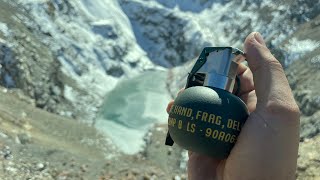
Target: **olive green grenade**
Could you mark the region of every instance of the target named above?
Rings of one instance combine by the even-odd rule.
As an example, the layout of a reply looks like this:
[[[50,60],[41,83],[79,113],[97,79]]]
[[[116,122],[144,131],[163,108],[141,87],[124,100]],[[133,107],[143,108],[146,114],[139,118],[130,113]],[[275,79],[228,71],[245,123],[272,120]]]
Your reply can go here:
[[[232,149],[243,126],[249,114],[248,110],[244,102],[238,97],[232,93],[236,82],[239,90],[240,85],[240,81],[237,77],[237,72],[238,64],[244,60],[243,52],[235,48],[229,47],[208,47],[204,48],[188,76],[185,90],[178,95],[169,113],[168,124],[169,130],[165,144],[172,146],[174,142],[186,149],[195,152],[211,156],[219,159],[223,159],[227,157]]]

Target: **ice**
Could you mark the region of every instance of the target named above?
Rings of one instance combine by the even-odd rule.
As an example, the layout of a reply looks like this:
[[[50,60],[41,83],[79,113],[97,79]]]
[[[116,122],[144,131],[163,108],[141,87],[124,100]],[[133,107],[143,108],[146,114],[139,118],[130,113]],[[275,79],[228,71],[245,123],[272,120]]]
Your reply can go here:
[[[148,128],[157,122],[166,122],[166,115],[165,108],[171,94],[176,94],[177,89],[183,86],[190,64],[186,65],[184,63],[197,58],[204,46],[233,46],[242,49],[245,37],[252,31],[259,31],[273,47],[281,47],[296,29],[295,21],[308,21],[307,13],[301,13],[296,20],[287,18],[293,17],[293,13],[308,12],[308,8],[299,8],[295,11],[287,4],[282,4],[269,0],[262,1],[256,0],[231,1],[221,0],[210,1],[206,0],[69,0],[19,0],[19,2],[34,21],[26,21],[21,17],[17,18],[23,23],[27,24],[43,43],[50,48],[54,57],[62,64],[61,71],[69,83],[64,84],[63,96],[77,107],[85,107],[92,115],[92,120],[101,104],[100,115],[96,122],[95,126],[109,136],[124,152],[133,153],[140,151],[144,143],[142,139]],[[289,44],[282,48],[286,50],[286,65],[290,64],[293,60],[298,59],[305,53],[319,47],[319,43],[313,40],[299,40],[292,38]],[[6,24],[0,22],[0,32],[5,35],[11,33]],[[171,76],[167,77],[167,71],[161,71],[159,66],[169,68],[179,66],[171,71]],[[12,79],[9,75],[5,80],[12,85]],[[169,78],[169,89],[164,81]],[[153,68],[153,71],[145,71]]]
[[[145,144],[143,140],[145,133],[146,132],[139,129],[129,128],[127,127],[112,121],[113,120],[99,119],[97,121],[96,128],[106,135],[110,138],[112,139],[113,144],[115,144],[119,150],[127,154],[134,154],[138,152],[143,150]]]
[[[167,114],[165,110],[170,98],[169,94],[166,88],[167,71],[159,70],[144,72],[142,74],[131,79],[120,81],[117,85],[107,96],[101,110],[100,115],[95,125],[99,129],[112,139],[115,144],[124,152],[131,154],[140,151],[144,142],[143,138],[151,126],[155,123],[163,123],[167,121]]]

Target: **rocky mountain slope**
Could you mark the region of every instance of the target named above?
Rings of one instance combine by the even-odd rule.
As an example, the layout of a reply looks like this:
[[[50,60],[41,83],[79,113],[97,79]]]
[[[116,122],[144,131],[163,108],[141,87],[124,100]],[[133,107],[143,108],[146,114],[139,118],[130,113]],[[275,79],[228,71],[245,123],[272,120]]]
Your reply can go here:
[[[36,106],[58,114],[93,123],[104,96],[112,89],[120,79],[133,77],[146,69],[155,69],[157,65],[168,67],[179,65],[197,57],[202,48],[209,45],[242,47],[241,43],[250,31],[259,31],[264,35],[273,51],[286,66],[306,53],[314,50],[317,46],[317,40],[312,37],[299,39],[295,35],[301,25],[307,22],[311,22],[319,13],[319,2],[309,1],[288,1],[277,3],[269,0],[263,1],[223,1],[219,2],[205,1],[195,1],[189,2],[181,0],[173,2],[159,0],[107,1],[100,0],[93,2],[84,0],[78,1],[31,0],[15,1],[1,0],[0,32],[1,42],[1,84],[6,87],[22,89],[24,93],[34,99]]]
[[[125,76],[132,76],[142,70],[153,66],[146,57],[145,53],[136,45],[134,36],[130,31],[130,24],[126,17],[116,3],[99,1],[101,3],[91,4],[87,1],[82,2],[78,1],[1,1],[1,22],[1,31],[3,61],[2,65],[4,70],[2,83],[6,87],[22,89],[26,94],[35,99],[36,106],[63,115],[90,122],[94,119],[98,107],[107,91],[113,88],[120,77]],[[12,59],[10,63],[6,64],[6,59]],[[115,21],[115,16],[122,21]]]
[[[157,126],[154,130],[150,131],[146,139],[148,146],[145,150],[138,154],[129,156],[118,151],[108,138],[93,128],[70,119],[55,115],[29,105],[26,97],[13,91],[0,87],[0,180],[7,180],[34,179],[36,180],[71,179],[77,180],[80,179],[122,180],[133,179],[171,179],[175,177],[185,177],[184,171],[185,165],[180,167],[181,149],[177,147],[169,148],[162,145],[167,130],[162,126]]]
[[[93,128],[69,119],[76,119],[89,125],[96,124],[97,119],[105,118],[101,113],[125,126],[131,114],[122,114],[115,102],[119,100],[124,101],[142,94],[151,95],[156,90],[140,91],[145,88],[133,88],[134,93],[129,93],[129,87],[140,87],[148,83],[136,81],[148,70],[157,73],[159,69],[168,75],[159,81],[167,81],[168,94],[174,94],[184,82],[189,66],[189,61],[196,58],[204,46],[233,46],[242,49],[242,43],[247,34],[252,31],[259,31],[266,38],[268,46],[284,66],[296,99],[301,109],[301,145],[298,162],[297,179],[312,179],[319,178],[320,166],[318,152],[320,128],[320,71],[320,1],[307,0],[299,1],[243,0],[239,1],[177,0],[173,1],[161,0],[98,0],[94,1],[82,0],[0,0],[0,83],[3,87],[0,92],[1,130],[0,161],[3,165],[0,170],[0,178],[16,179],[28,177],[39,178],[56,178],[60,176],[77,179],[80,175],[86,179],[99,178],[167,179],[184,177],[185,169],[179,169],[181,158],[185,156],[177,146],[172,150],[162,145],[165,132],[163,126],[151,129],[153,136],[146,136],[144,150],[136,155],[125,155],[113,148],[108,135],[101,135]],[[160,105],[149,108],[141,106],[134,121],[130,119],[130,128],[140,120],[147,122],[149,116],[141,117],[148,110],[165,116],[164,112],[159,112]],[[93,139],[101,139],[106,146],[100,147],[80,137],[87,137]],[[82,156],[87,156],[93,159],[107,159],[97,165]],[[131,168],[138,163],[145,172]],[[105,134],[112,133],[112,129],[104,127]],[[50,114],[36,108],[45,110],[68,118]],[[103,157],[103,152],[114,157]],[[145,132],[147,128],[133,130]],[[86,166],[74,165],[75,161]],[[140,98],[141,104],[149,104]],[[123,86],[128,90],[118,91]],[[118,167],[111,162],[120,162]],[[120,108],[131,108],[122,104]],[[176,172],[167,167],[175,167]],[[154,78],[150,75],[149,79],[158,79]],[[91,152],[98,152],[92,156]]]

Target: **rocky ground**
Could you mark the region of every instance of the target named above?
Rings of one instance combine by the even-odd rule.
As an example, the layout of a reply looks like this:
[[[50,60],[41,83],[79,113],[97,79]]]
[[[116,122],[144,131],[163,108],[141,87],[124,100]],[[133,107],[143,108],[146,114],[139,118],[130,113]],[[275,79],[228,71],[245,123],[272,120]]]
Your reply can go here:
[[[81,120],[92,120],[104,95],[101,91],[114,84],[111,80],[115,77],[130,76],[130,71],[140,71],[149,65],[146,55],[136,55],[131,52],[142,52],[135,43],[133,32],[128,38],[125,30],[129,28],[115,22],[101,23],[87,17],[81,17],[76,1],[36,1],[26,4],[20,9],[14,1],[0,0],[0,84],[5,87],[0,87],[0,179],[8,180],[31,179],[113,179],[186,179],[186,153],[178,147],[168,147],[163,145],[166,132],[166,125],[156,125],[145,137],[146,145],[145,150],[135,155],[125,155],[119,152],[106,137],[90,126],[79,122]],[[297,173],[297,180],[320,179],[320,111],[320,47],[311,50],[306,54],[299,52],[299,48],[295,48],[296,52],[291,52],[293,46],[304,46],[303,42],[320,41],[320,23],[319,6],[312,1],[285,1],[291,5],[289,9],[282,9],[278,6],[254,0],[243,1],[252,9],[244,10],[244,15],[237,17],[235,13],[224,12],[217,17],[211,17],[215,23],[232,22],[220,32],[218,28],[201,32],[199,36],[187,37],[191,35],[197,35],[200,21],[203,17],[208,18],[210,14],[204,14],[183,29],[181,26],[196,15],[182,12],[177,13],[159,4],[149,1],[130,1],[120,0],[120,5],[133,23],[134,34],[147,38],[151,47],[140,44],[156,64],[168,66],[181,64],[196,54],[205,42],[200,41],[200,37],[206,40],[222,35],[225,39],[212,39],[218,42],[231,42],[240,48],[239,39],[243,39],[251,30],[261,30],[263,34],[268,36],[268,45],[285,66],[290,58],[297,60],[286,68],[288,79],[301,110],[301,121],[300,144]],[[35,22],[31,14],[38,13],[48,17],[56,27],[64,27],[55,31],[40,25],[41,19]],[[170,82],[184,82],[185,76],[180,72],[190,70],[186,65],[169,72]],[[247,19],[245,13],[251,10],[261,12],[258,20]],[[75,72],[70,74],[62,63],[70,59]],[[80,38],[77,32],[83,32],[94,40]],[[93,62],[99,61],[90,66],[80,60],[89,59]],[[173,95],[177,90],[168,83],[168,88]],[[255,29],[259,22],[263,22],[265,26]],[[282,37],[281,33],[293,33],[288,37]],[[94,74],[95,70],[102,67],[101,73]],[[172,22],[179,31],[175,32],[171,26]],[[90,35],[91,29],[100,36]],[[240,4],[234,3],[231,7],[237,8]],[[82,57],[78,56],[77,51],[83,52]],[[274,20],[273,16],[285,18]],[[71,18],[77,23],[69,24]],[[211,30],[216,35],[210,38]],[[275,15],[266,11],[281,13]],[[98,86],[106,81],[106,86]],[[70,99],[69,94],[73,94],[74,99]],[[279,43],[271,43],[281,39]],[[176,42],[178,36],[182,37]],[[58,59],[64,57],[64,61]],[[67,118],[55,114],[67,116]]]
[[[80,123],[72,119],[65,118],[34,107],[30,105],[31,99],[23,94],[20,90],[10,90],[0,87],[0,179],[8,180],[25,179],[131,179],[141,179],[145,180],[150,179],[186,179],[185,168],[186,153],[177,147],[168,147],[163,145],[164,140],[166,133],[166,125],[157,125],[145,136],[146,146],[144,151],[134,155],[126,155],[119,153],[106,137],[102,135],[93,128],[85,124]],[[302,111],[301,124],[301,139],[298,162],[297,175],[297,179],[302,180],[311,180],[320,178],[320,157],[318,151],[320,144],[319,126],[320,112],[313,104],[318,102],[312,99],[320,96],[316,90],[318,86],[317,82],[320,80],[320,76],[313,64],[303,63],[297,60],[292,67],[297,70],[288,69],[287,72],[290,81],[295,90],[294,92]],[[298,81],[291,80],[292,76],[292,73],[306,79],[305,81]],[[314,73],[306,73],[310,71]],[[304,89],[308,86],[308,90]]]
[[[320,86],[320,75],[319,71],[320,67],[320,50],[319,48],[313,52],[309,55],[302,57],[301,61],[297,61],[293,63],[291,67],[286,70],[290,84],[294,90],[294,94],[300,108],[301,112],[300,145],[298,163],[297,175],[297,179],[302,180],[309,179],[311,180],[316,179],[320,179],[320,155],[319,151],[320,145],[320,94],[319,90]],[[312,34],[315,36],[317,34]]]
[[[108,139],[91,127],[73,120],[49,113],[43,110],[34,107],[29,104],[33,101],[19,90],[9,90],[1,87],[0,92],[0,173],[0,179],[8,180],[23,179],[145,179],[186,179],[185,168],[186,153],[177,147],[167,147],[163,145],[166,132],[166,125],[156,125],[145,137],[146,147],[144,151],[134,155],[125,155],[117,151]],[[318,151],[320,144],[319,126],[320,112],[318,107],[319,85],[320,76],[317,65],[318,61],[306,56],[304,61],[296,61],[286,70],[289,80],[302,113],[301,120],[301,139],[296,177],[300,180],[311,180],[320,178],[320,155]]]
[[[93,128],[70,119],[64,118],[30,106],[25,97],[18,92],[1,88],[0,93],[0,179],[7,180],[30,179],[91,179],[109,180],[114,179],[141,179],[145,180],[152,179],[186,179],[185,170],[185,162],[181,161],[182,150],[177,147],[169,148],[163,145],[166,132],[165,126],[157,126],[146,135],[147,148],[143,152],[129,156],[118,152],[113,145],[109,142],[107,137],[103,136]]]
[[[318,135],[313,138],[301,143],[300,144],[297,172],[296,176],[298,180],[316,180],[320,179],[320,170],[319,172],[320,166],[320,155],[319,151],[320,145],[320,135]]]

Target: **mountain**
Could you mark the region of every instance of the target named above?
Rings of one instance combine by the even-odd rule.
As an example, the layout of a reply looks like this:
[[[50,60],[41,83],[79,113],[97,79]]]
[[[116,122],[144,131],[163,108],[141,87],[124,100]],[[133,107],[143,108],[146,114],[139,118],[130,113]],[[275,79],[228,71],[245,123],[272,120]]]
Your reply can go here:
[[[173,2],[160,0],[156,1],[150,0],[145,1],[137,0],[128,1],[124,0],[114,1],[97,0],[93,2],[88,0],[76,1],[38,1],[34,0],[8,1],[1,0],[1,5],[4,10],[1,15],[2,59],[13,59],[10,64],[3,60],[1,64],[5,70],[1,74],[1,82],[5,87],[22,89],[29,96],[35,99],[35,105],[48,111],[82,120],[90,124],[94,121],[98,110],[106,93],[113,89],[119,80],[133,77],[146,70],[162,67],[168,68],[183,64],[188,61],[197,57],[204,46],[232,46],[242,48],[242,43],[247,34],[253,31],[259,31],[265,36],[269,46],[282,62],[286,66],[306,53],[314,50],[319,44],[316,38],[312,37],[308,38],[294,36],[301,26],[307,22],[311,22],[319,13],[319,2],[309,1],[286,1],[282,3],[277,3],[270,1],[190,1],[179,0]]]
[[[221,0],[102,0],[0,0],[0,84],[4,87],[2,91],[16,94],[20,100],[33,107],[40,108],[49,112],[74,119],[93,127],[110,138],[120,151],[132,154],[140,152],[152,162],[163,160],[160,169],[165,169],[167,155],[157,156],[153,153],[158,152],[160,139],[165,133],[152,128],[152,142],[144,138],[154,124],[166,122],[165,105],[185,83],[185,78],[194,60],[205,46],[232,46],[242,49],[242,42],[251,31],[259,31],[266,39],[267,45],[284,66],[288,79],[301,110],[301,145],[297,178],[304,179],[314,176],[320,177],[314,169],[318,170],[320,166],[317,156],[308,154],[316,154],[316,149],[312,148],[318,142],[320,129],[319,119],[320,99],[320,72],[320,1],[307,0],[301,1],[243,0],[239,1]],[[178,157],[183,156],[180,149],[175,149]]]
[[[90,3],[90,1],[9,1],[5,2],[1,1],[1,8],[4,9],[1,22],[3,31],[2,35],[4,56],[14,59],[15,63],[7,64],[2,62],[4,69],[11,69],[2,73],[3,77],[2,83],[5,87],[22,89],[25,93],[35,99],[36,106],[57,113],[92,123],[98,107],[107,91],[112,89],[121,77],[131,77],[146,69],[153,67],[146,55],[136,43],[136,40],[132,32],[130,23],[116,2],[112,1],[108,2],[100,1],[96,3]],[[28,79],[28,74],[35,74]],[[36,66],[43,67],[39,70]],[[19,70],[14,71],[11,67]],[[27,66],[22,68],[19,66]]]

